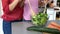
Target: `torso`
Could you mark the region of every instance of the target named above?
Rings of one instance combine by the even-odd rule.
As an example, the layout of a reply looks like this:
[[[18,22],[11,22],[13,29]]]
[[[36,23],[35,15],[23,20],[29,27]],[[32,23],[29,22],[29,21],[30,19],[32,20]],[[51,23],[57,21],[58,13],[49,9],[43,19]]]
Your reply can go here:
[[[31,20],[31,10],[29,5],[28,0],[25,0],[24,11],[24,12],[23,16],[25,20]],[[29,0],[32,8],[35,13],[38,13],[38,0]]]

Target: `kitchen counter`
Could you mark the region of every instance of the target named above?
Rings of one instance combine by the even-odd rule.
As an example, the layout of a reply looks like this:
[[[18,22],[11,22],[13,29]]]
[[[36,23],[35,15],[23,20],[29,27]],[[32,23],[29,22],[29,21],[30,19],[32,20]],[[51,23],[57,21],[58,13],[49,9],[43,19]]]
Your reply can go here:
[[[43,34],[41,32],[37,32],[31,31],[27,31],[26,28],[32,26],[32,23],[30,22],[14,22],[16,23],[12,23],[12,34]],[[58,22],[56,23],[60,24],[60,20],[57,20],[53,22]],[[46,25],[46,26],[51,22],[53,21],[48,21]]]
[[[26,28],[32,26],[31,22],[14,22],[16,23],[12,23],[12,34],[43,34],[41,32],[37,32],[31,31],[27,31]]]

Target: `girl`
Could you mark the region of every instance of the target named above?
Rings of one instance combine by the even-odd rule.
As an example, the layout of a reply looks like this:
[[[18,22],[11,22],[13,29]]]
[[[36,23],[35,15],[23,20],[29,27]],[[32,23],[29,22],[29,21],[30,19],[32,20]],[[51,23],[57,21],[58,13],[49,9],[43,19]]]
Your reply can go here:
[[[38,13],[38,0],[25,0],[24,10],[23,17],[25,21],[30,21],[31,19],[32,14],[31,9],[34,13]]]
[[[23,1],[24,0],[2,0],[3,11],[4,13],[2,17],[3,19],[3,28],[4,34],[12,34],[11,29],[11,22],[18,21],[18,20],[22,20],[23,16],[23,7],[21,7],[21,5]]]

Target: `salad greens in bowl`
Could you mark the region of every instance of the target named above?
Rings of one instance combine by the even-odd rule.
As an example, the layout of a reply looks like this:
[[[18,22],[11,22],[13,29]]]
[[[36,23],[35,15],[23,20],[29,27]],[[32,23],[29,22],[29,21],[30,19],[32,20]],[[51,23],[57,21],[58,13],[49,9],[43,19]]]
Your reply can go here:
[[[36,16],[32,16],[32,21],[34,25],[38,26],[42,26],[46,24],[48,19],[47,15],[48,17],[47,13],[41,13],[39,12]]]

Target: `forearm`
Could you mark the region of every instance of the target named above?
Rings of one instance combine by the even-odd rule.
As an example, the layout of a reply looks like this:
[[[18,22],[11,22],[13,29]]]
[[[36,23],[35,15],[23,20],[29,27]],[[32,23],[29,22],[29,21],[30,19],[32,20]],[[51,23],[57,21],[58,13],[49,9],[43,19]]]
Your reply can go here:
[[[14,0],[10,5],[9,3],[9,9],[10,11],[14,10],[14,9],[19,2],[18,0]]]

